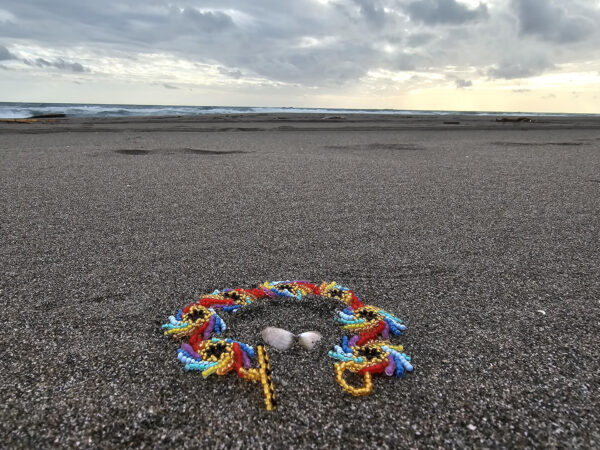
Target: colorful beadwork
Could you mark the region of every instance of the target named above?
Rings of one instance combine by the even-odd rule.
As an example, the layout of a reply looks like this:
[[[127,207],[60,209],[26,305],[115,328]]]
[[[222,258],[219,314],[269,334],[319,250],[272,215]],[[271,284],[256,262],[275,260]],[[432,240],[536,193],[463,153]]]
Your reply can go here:
[[[185,370],[199,370],[204,378],[213,374],[224,375],[234,370],[241,379],[261,383],[266,409],[271,411],[276,405],[276,395],[272,378],[269,357],[265,346],[257,345],[256,351],[249,345],[230,339],[214,338],[226,330],[225,323],[215,310],[231,312],[264,298],[290,297],[300,300],[307,295],[317,295],[341,301],[348,306],[336,314],[335,320],[354,336],[343,336],[341,346],[337,345],[327,355],[339,361],[334,364],[337,384],[354,396],[368,395],[373,389],[372,375],[380,373],[400,377],[406,372],[414,370],[409,356],[403,353],[403,347],[390,343],[390,335],[399,336],[406,327],[399,318],[373,305],[365,305],[353,291],[334,282],[324,282],[319,285],[304,281],[284,281],[264,282],[256,288],[244,289],[223,289],[201,296],[198,301],[186,306],[175,315],[169,317],[169,323],[163,325],[164,334],[179,339],[189,338],[178,351],[178,358],[185,366]],[[343,375],[348,371],[363,376],[363,385],[358,387],[350,386]],[[256,357],[258,367],[252,367],[251,359]]]

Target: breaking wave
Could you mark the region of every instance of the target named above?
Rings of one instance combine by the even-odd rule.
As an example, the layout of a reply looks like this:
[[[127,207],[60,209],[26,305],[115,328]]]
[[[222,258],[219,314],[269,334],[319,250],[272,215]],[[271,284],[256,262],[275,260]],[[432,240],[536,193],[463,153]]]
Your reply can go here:
[[[379,114],[402,115],[453,115],[462,114],[488,116],[518,116],[522,115],[535,116],[570,116],[574,114],[515,112],[449,111],[421,110],[367,109],[306,108],[280,107],[240,107],[218,106],[183,106],[149,105],[97,104],[69,104],[47,103],[0,103],[0,118],[26,118],[38,115],[57,114],[63,114],[69,117],[95,118],[108,117],[139,117],[162,116],[191,116],[217,114],[290,113],[341,114]]]

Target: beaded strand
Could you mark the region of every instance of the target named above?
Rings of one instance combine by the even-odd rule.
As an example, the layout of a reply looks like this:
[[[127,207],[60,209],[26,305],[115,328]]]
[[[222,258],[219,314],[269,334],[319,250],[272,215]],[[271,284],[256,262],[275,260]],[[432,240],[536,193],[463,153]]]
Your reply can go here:
[[[265,345],[257,345],[256,351],[249,345],[227,338],[217,338],[212,336],[222,334],[227,328],[223,319],[217,314],[217,310],[232,312],[265,298],[287,297],[299,300],[308,295],[316,295],[340,301],[347,306],[336,313],[334,320],[354,335],[342,337],[341,345],[336,345],[327,355],[338,361],[334,365],[336,381],[342,389],[354,396],[369,395],[373,389],[373,374],[401,377],[412,370],[411,358],[403,352],[403,347],[389,342],[390,335],[399,336],[407,329],[399,318],[373,305],[366,305],[349,289],[334,282],[324,282],[318,285],[304,280],[264,282],[255,288],[245,289],[241,288],[216,290],[209,294],[202,295],[199,300],[186,306],[168,318],[169,322],[163,325],[164,335],[183,340],[187,339],[178,351],[177,357],[187,371],[198,370],[204,379],[213,374],[222,375],[235,371],[240,378],[261,384],[266,410],[274,410],[277,402],[268,353]],[[363,376],[363,386],[351,386],[344,377],[347,371]],[[252,367],[251,360],[256,357],[258,367]]]

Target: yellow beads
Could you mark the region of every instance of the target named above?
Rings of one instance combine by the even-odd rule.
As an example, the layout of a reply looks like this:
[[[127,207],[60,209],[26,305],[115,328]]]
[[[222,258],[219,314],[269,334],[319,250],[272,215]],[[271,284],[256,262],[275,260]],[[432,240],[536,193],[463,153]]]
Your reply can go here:
[[[265,406],[268,411],[273,410],[276,405],[276,395],[272,379],[270,361],[266,349],[263,345],[257,345],[257,354],[259,367],[260,381],[262,385],[265,399]]]
[[[240,374],[245,380],[252,381],[257,382],[255,381],[260,381],[260,373],[258,369],[253,368],[249,369],[241,368],[239,372]]]
[[[186,325],[185,327],[169,329],[163,333],[166,336],[171,335],[175,338],[180,338],[189,334],[189,331],[192,327],[192,325]]]
[[[349,324],[344,326],[343,328],[346,329],[350,330],[357,329],[365,329],[365,325],[362,323],[358,323],[360,324]]]
[[[352,350],[352,360],[335,363],[336,380],[343,389],[354,396],[362,396],[370,394],[373,389],[372,377],[373,373],[379,373],[384,371],[388,364],[390,352],[386,350],[389,343],[386,341],[379,341],[375,342],[371,342],[363,346],[355,346]],[[346,371],[362,374],[364,381],[363,386],[356,387],[349,384],[344,377]]]
[[[232,370],[234,366],[234,362],[232,358],[228,357],[222,361],[219,365],[219,367],[217,370],[217,374],[219,375],[223,375],[227,373],[231,370]]]
[[[387,347],[388,347],[393,350],[395,350],[399,352],[402,352],[404,349],[402,345],[392,345],[388,343],[387,342]]]
[[[234,369],[234,359],[232,358],[233,352],[231,344],[221,341],[217,342],[205,341],[200,350],[199,353],[203,361],[214,362],[218,362],[202,372],[202,376],[206,378],[215,372],[219,375],[223,375]]]
[[[206,378],[217,371],[219,367],[215,366],[211,366],[211,367],[203,371],[202,370],[202,374],[203,378]]]
[[[347,392],[354,396],[364,396],[370,394],[373,389],[372,375],[368,371],[363,375],[364,379],[364,385],[361,387],[355,387],[350,385],[344,378],[344,374],[347,370],[355,373],[362,369],[365,364],[358,364],[353,361],[348,361],[344,362],[335,363],[336,380],[339,385]]]
[[[331,298],[335,298],[343,302],[349,306],[352,302],[353,298],[353,294],[350,290],[343,288],[338,287],[337,283],[335,282],[328,283],[324,282],[319,286],[320,294],[326,297]]]

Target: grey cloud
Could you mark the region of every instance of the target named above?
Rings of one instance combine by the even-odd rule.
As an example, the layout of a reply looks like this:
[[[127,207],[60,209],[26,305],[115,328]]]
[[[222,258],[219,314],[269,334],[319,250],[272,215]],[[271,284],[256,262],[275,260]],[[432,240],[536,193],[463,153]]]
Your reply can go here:
[[[411,19],[411,20],[429,25],[446,24],[456,25],[479,20],[485,19],[489,17],[487,5],[482,3],[476,8],[471,9],[466,5],[455,0],[416,0],[408,4],[405,8]]]
[[[372,24],[376,26],[380,27],[384,26],[388,18],[387,14],[383,6],[377,2],[372,0],[352,0],[359,8],[359,12],[362,17]]]
[[[203,12],[191,7],[188,7],[179,12],[182,15],[183,19],[198,27],[203,31],[214,32],[223,31],[235,25],[231,17],[227,14],[220,11],[209,11]]]
[[[243,73],[239,70],[231,70],[221,66],[219,67],[218,68],[218,72],[223,75],[236,79],[240,79],[243,75]]]
[[[426,32],[421,32],[412,34],[408,37],[407,42],[408,46],[413,47],[419,47],[429,43],[430,42],[435,39],[436,36],[434,34]]]
[[[518,17],[519,30],[522,35],[532,35],[550,41],[560,43],[568,43],[580,41],[586,38],[599,26],[598,19],[598,11],[586,8],[576,2],[558,2],[554,0],[512,0],[512,5]],[[594,25],[594,16],[597,20]],[[569,11],[570,7],[574,12]]]
[[[166,83],[165,82],[162,86],[167,89],[169,89],[174,90],[179,89],[179,88],[173,85]]]
[[[531,77],[539,75],[554,67],[554,66],[545,55],[533,55],[524,54],[520,55],[514,55],[510,58],[503,59],[500,63],[496,65],[488,71],[488,75],[493,78],[514,79]]]
[[[265,83],[286,82],[302,86],[333,88],[347,82],[354,83],[372,69],[443,71],[445,66],[485,68],[502,61],[487,72],[490,76],[503,78],[524,77],[552,68],[552,64],[532,63],[525,58],[516,58],[516,62],[501,57],[518,51],[520,55],[549,54],[552,43],[542,39],[524,39],[523,35],[544,37],[543,25],[515,13],[518,0],[504,0],[489,7],[483,2],[477,7],[469,6],[459,0],[337,0],[326,4],[310,0],[154,0],[150,2],[135,0],[104,0],[100,2],[28,0],[3,3],[3,7],[15,18],[15,23],[3,23],[0,32],[2,42],[21,41],[50,50],[47,54],[61,54],[59,49],[81,47],[95,73],[102,73],[101,61],[112,56],[147,62],[147,54],[162,54],[191,63],[215,65],[221,74],[233,79],[258,76],[266,79]],[[592,33],[565,52],[552,55],[556,65],[599,53]],[[90,71],[76,62],[59,61],[46,57],[48,65],[23,52],[33,65],[71,71]],[[561,17],[561,23],[569,23],[570,18],[583,16],[584,0],[570,0],[568,10]],[[561,38],[574,38],[563,29]],[[548,0],[552,9],[556,7],[558,0]]]
[[[389,69],[399,71],[404,71],[417,70],[420,65],[426,65],[431,64],[431,60],[426,56],[419,54],[415,53],[409,54],[405,53],[401,53],[390,58],[386,62],[385,66]]]
[[[0,61],[2,61],[16,59],[16,57],[5,47],[1,45],[0,46]]]
[[[471,80],[459,79],[458,78],[455,82],[456,87],[459,88],[464,88],[471,87],[473,84]]]
[[[54,61],[49,61],[43,58],[38,58],[34,60],[23,59],[23,62],[30,66],[47,67],[55,68],[61,70],[69,71],[79,73],[87,71],[87,70],[82,64],[75,62],[69,62],[65,61],[61,58]]]
[[[361,14],[371,19],[349,23],[336,7],[320,7],[315,3],[308,7],[305,1],[291,0],[284,4],[274,1],[238,2],[225,0],[204,2],[202,11],[194,8],[195,2],[181,1],[174,5],[163,2],[141,3],[131,0],[106,0],[101,7],[91,2],[65,0],[60,2],[60,13],[44,1],[35,6],[28,2],[14,2],[10,7],[12,12],[20,21],[20,27],[7,27],[0,31],[16,38],[34,39],[47,46],[88,43],[121,53],[158,52],[175,54],[188,60],[239,68],[244,75],[253,73],[275,80],[306,84],[333,83],[362,76],[383,54],[383,50],[373,48],[372,33],[367,33],[367,22],[376,20],[377,13],[365,1]],[[342,28],[348,28],[342,39],[314,48],[301,48],[296,45],[306,36],[319,40],[326,38]],[[242,74],[234,71],[228,74],[234,78]]]
[[[258,74],[268,76],[275,74],[278,80],[289,82],[295,82],[301,79],[310,84],[334,85],[356,79],[365,74],[369,67],[373,66],[374,62],[380,56],[369,46],[359,43],[345,42],[336,44],[326,48],[296,50],[292,52],[283,52],[277,55],[258,55],[254,61],[248,62],[249,67]],[[347,55],[355,55],[349,59]]]

